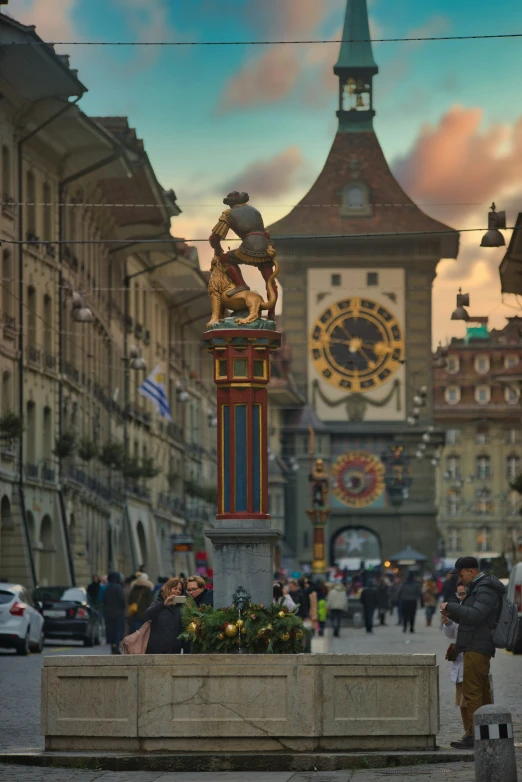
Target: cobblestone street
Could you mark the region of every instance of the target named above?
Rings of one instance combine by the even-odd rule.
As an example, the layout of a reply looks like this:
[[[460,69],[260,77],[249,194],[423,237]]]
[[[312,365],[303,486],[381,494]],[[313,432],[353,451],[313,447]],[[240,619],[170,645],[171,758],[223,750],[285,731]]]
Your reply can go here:
[[[435,781],[450,778],[463,782],[472,782],[474,778],[474,763],[452,763],[432,766],[338,772],[264,773],[245,772],[223,773],[105,772],[101,770],[75,770],[0,765],[0,782],[70,782],[92,782],[99,780],[106,782],[237,782],[375,782],[379,780],[394,779]],[[449,681],[449,665],[444,659],[448,641],[438,627],[425,628],[423,615],[419,611],[415,634],[403,634],[392,618],[390,626],[376,627],[373,636],[360,629],[343,628],[340,638],[314,639],[313,645],[315,653],[436,653],[440,667],[441,727],[438,742],[441,748],[448,748],[450,741],[463,735],[458,711],[454,705],[454,687]],[[39,732],[39,684],[43,656],[33,654],[25,659],[9,653],[0,653],[0,744],[3,750],[43,749],[43,739]],[[495,701],[512,712],[520,768],[522,764],[520,754],[522,746],[522,657],[499,651],[492,665]],[[82,647],[47,646],[44,654],[102,654],[108,652],[107,646],[85,651]]]

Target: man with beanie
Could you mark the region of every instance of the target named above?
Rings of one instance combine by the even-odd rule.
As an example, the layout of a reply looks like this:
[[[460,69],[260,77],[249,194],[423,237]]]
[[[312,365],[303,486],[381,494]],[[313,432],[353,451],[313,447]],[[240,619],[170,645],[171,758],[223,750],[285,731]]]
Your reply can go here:
[[[494,576],[481,573],[476,558],[468,556],[457,560],[452,575],[457,575],[460,581],[468,590],[468,595],[462,603],[447,602],[441,603],[441,612],[459,625],[455,653],[464,652],[463,696],[467,705],[469,729],[461,741],[451,742],[451,746],[457,749],[472,749],[474,745],[473,726],[473,716],[477,709],[492,702],[489,679],[490,661],[495,654],[495,647],[492,640],[493,633],[497,623],[501,606],[501,599],[505,592],[505,586]]]

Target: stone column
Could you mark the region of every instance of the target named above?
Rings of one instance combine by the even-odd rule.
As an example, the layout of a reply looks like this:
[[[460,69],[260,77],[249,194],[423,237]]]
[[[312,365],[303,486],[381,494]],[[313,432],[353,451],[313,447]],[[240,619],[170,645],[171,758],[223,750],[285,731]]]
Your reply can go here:
[[[218,512],[215,523],[205,533],[214,545],[214,603],[217,608],[231,605],[232,597],[238,586],[246,587],[254,603],[268,604],[272,599],[273,564],[274,547],[280,533],[272,528],[268,511],[268,486],[267,387],[270,377],[270,352],[280,346],[281,338],[272,321],[257,320],[254,328],[236,327],[234,319],[228,318],[203,335],[214,361],[214,379],[217,386]]]

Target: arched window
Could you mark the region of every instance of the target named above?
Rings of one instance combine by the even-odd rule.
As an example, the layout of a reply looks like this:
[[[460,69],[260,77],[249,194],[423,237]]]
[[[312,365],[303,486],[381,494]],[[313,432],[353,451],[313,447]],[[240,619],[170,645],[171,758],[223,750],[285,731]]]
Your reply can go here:
[[[448,492],[447,497],[447,515],[454,517],[459,514],[461,497],[460,491],[453,489]]]
[[[48,241],[52,239],[53,228],[52,217],[52,208],[51,204],[52,198],[52,190],[49,183],[44,183],[42,192],[43,204],[42,238]]]
[[[349,217],[354,216],[371,216],[373,212],[370,197],[370,190],[366,183],[357,179],[348,182],[339,192],[341,199],[341,205],[340,212],[341,216]]]
[[[28,238],[34,238],[36,235],[36,209],[35,205],[36,199],[36,190],[34,173],[32,171],[28,171],[26,177],[26,186],[27,210],[26,214],[27,224],[27,234]]]
[[[476,477],[482,480],[491,478],[491,460],[489,456],[485,455],[479,455],[476,459]]]
[[[457,455],[449,455],[446,460],[446,477],[450,480],[461,480],[461,474],[460,457]]]
[[[492,492],[488,488],[483,487],[477,491],[477,509],[476,511],[478,515],[487,515],[493,512]]]
[[[5,202],[11,195],[11,176],[10,153],[7,146],[3,145],[2,150],[2,197]]]
[[[509,481],[513,481],[517,478],[520,473],[520,459],[518,455],[509,455],[506,460],[506,476]]]
[[[460,552],[461,548],[461,537],[459,528],[455,526],[451,527],[448,527],[446,535],[447,551],[449,553],[455,553]]]
[[[2,318],[5,325],[9,324],[12,317],[14,307],[13,306],[14,299],[13,294],[12,262],[9,250],[4,250],[2,258]]]
[[[489,427],[484,424],[478,424],[476,432],[476,445],[487,445],[489,442]]]
[[[492,546],[491,535],[491,529],[486,526],[479,529],[477,535],[476,543],[478,552],[483,553],[491,551]]]

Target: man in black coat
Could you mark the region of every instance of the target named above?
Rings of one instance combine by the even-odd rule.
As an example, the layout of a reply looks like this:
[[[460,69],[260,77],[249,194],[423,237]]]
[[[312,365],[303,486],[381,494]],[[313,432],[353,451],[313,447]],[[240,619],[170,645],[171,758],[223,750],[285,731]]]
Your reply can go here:
[[[445,602],[441,604],[441,612],[459,624],[456,646],[456,653],[464,652],[463,696],[466,702],[469,728],[467,735],[460,741],[452,742],[451,746],[458,749],[468,749],[474,747],[473,724],[473,715],[477,709],[492,702],[489,679],[491,657],[495,656],[495,648],[492,638],[501,609],[501,602],[506,590],[504,585],[495,577],[480,572],[477,559],[473,557],[463,557],[458,559],[452,572],[468,589],[468,595],[461,603]]]
[[[125,620],[126,602],[120,574],[116,572],[111,572],[108,576],[108,583],[102,594],[102,604],[106,630],[107,643],[111,646],[111,654],[121,654],[120,644],[125,632]]]
[[[373,621],[374,615],[378,602],[378,597],[374,582],[370,580],[366,588],[364,588],[361,594],[360,601],[362,603],[367,633],[373,633]]]

